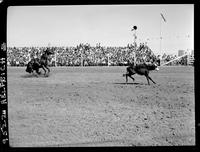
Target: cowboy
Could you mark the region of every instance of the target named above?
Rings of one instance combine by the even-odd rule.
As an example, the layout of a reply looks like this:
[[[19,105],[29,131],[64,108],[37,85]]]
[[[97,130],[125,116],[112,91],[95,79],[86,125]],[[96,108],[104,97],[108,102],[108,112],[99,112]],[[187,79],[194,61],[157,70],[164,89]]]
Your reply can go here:
[[[29,57],[31,57],[31,61],[32,65],[33,63],[38,65],[39,66],[40,66],[40,62],[39,59],[36,54],[33,54]]]

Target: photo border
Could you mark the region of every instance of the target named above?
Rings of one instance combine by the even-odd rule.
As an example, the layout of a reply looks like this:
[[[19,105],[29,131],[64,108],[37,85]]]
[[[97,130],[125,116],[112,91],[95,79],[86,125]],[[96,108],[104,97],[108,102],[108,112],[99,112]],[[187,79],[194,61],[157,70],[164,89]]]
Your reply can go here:
[[[181,151],[194,151],[199,150],[199,132],[200,122],[198,101],[200,92],[198,74],[200,70],[199,60],[200,54],[200,49],[199,44],[200,44],[198,40],[200,35],[199,30],[200,26],[199,23],[199,19],[196,14],[199,14],[200,7],[198,2],[194,0],[181,1],[181,0],[166,1],[158,2],[152,0],[148,2],[143,0],[136,0],[132,2],[122,1],[118,2],[118,3],[110,1],[91,1],[87,0],[83,1],[77,0],[72,1],[50,0],[0,0],[0,34],[1,32],[0,41],[1,48],[0,57],[0,93],[1,107],[0,111],[1,115],[1,134],[0,138],[1,141],[0,146],[3,151],[24,151],[47,150],[53,151],[62,150],[75,150],[74,148],[81,151],[83,150],[80,146],[79,148],[73,147],[55,147],[49,148],[51,147],[43,148],[39,147],[21,148],[14,148],[9,146],[8,115],[8,103],[7,94],[8,96],[7,89],[7,58],[6,53],[7,35],[7,8],[10,6],[35,6],[42,5],[40,6],[51,5],[106,5],[121,4],[119,5],[128,4],[186,4],[194,4],[194,41],[194,56],[195,56],[194,67],[195,75],[194,73],[195,81],[195,120],[196,146],[165,146],[155,147],[151,146],[143,147],[96,147],[93,148],[89,147],[84,147],[84,150],[91,150],[96,151],[101,150],[99,151],[106,150],[119,151],[124,150],[129,151],[135,150],[144,151],[148,150],[153,151],[166,151],[170,150]]]

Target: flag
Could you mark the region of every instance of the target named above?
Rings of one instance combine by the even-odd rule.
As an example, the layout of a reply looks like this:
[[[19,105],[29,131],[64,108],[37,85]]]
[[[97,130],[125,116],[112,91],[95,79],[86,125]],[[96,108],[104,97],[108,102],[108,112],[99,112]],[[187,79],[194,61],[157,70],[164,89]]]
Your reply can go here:
[[[165,23],[166,21],[166,20],[163,15],[164,14],[160,13],[162,18],[164,21]]]

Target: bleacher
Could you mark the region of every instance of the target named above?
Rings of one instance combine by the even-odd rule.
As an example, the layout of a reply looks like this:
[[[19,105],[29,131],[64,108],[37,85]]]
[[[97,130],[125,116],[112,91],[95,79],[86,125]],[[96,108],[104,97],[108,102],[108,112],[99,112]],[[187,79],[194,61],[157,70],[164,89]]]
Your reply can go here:
[[[91,46],[87,44],[81,44],[75,47],[50,47],[54,50],[55,54],[50,57],[50,66],[109,66],[119,66],[128,65],[134,61],[134,52],[136,49],[135,56],[136,54],[136,63],[145,62],[156,62],[160,61],[161,65],[169,62],[170,63],[165,65],[193,65],[194,61],[194,55],[191,54],[188,58],[186,56],[176,61],[176,55],[169,55],[165,54],[156,56],[150,48],[145,44],[141,43],[138,47],[137,45],[135,50],[134,45],[128,45],[124,47],[119,47]],[[7,64],[11,66],[26,66],[31,57],[35,56],[39,57],[43,51],[47,49],[47,47],[7,47]]]

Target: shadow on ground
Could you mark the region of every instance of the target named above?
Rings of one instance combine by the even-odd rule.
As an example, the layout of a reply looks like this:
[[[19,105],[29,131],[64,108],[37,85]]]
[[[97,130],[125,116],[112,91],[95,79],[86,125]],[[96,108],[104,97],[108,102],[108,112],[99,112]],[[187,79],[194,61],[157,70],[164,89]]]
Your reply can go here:
[[[147,84],[134,82],[132,83],[114,83],[112,84],[125,85],[149,85]]]

